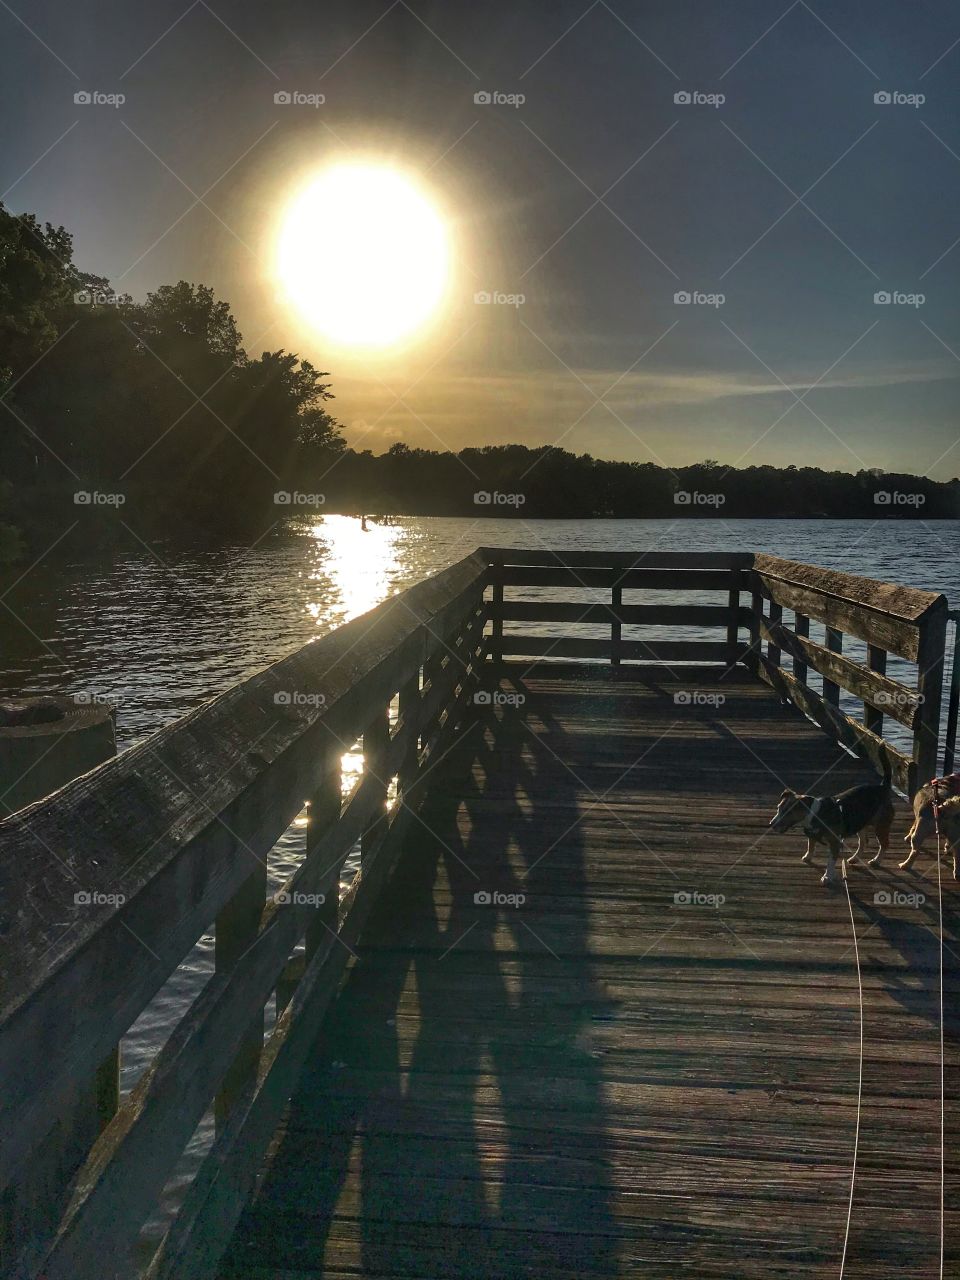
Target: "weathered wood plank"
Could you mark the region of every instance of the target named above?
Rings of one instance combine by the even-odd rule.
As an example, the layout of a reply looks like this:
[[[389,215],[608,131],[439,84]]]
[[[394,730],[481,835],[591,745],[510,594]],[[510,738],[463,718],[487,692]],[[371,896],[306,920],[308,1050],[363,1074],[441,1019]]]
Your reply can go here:
[[[863,726],[854,721],[788,672],[769,663],[765,656],[759,654],[758,674],[784,697],[812,719],[839,742],[857,753],[874,765],[878,772],[883,772],[884,758],[889,764],[895,784],[912,796],[916,788],[916,765],[883,739],[878,738]]]
[[[492,565],[582,567],[642,567],[650,569],[681,569],[710,570],[750,568],[755,556],[749,552],[692,552],[581,550],[564,549],[556,550],[520,548],[483,547],[478,550]]]
[[[753,569],[764,578],[772,578],[810,588],[819,593],[829,595],[848,603],[861,606],[916,625],[931,612],[943,609],[946,603],[944,596],[940,593],[880,581],[870,578],[785,559],[765,553],[758,553],[753,560]]]
[[[883,722],[884,712],[871,703],[870,699],[864,697],[864,724],[870,731],[878,736],[883,736]],[[871,644],[868,648],[867,660],[869,669],[881,676],[885,676],[887,655],[885,650]],[[887,692],[881,700],[888,705],[898,699],[892,699]],[[910,725],[912,726],[915,709],[910,709]],[[895,711],[891,709],[891,714],[897,719]]]
[[[750,610],[736,608],[733,616],[729,606],[711,605],[666,605],[580,604],[567,602],[510,600],[505,602],[503,608],[503,621],[588,623],[602,625],[610,625],[617,622],[630,625],[729,627],[732,615],[741,626],[749,626]],[[618,585],[612,589],[622,596],[622,587]]]
[[[801,564],[766,555],[757,555],[753,573],[767,596],[777,603],[913,661],[917,659],[919,644],[919,624],[922,619],[946,609],[946,600],[941,594],[913,589]]]
[[[610,659],[611,654],[610,638],[530,636],[521,634],[505,633],[502,643],[502,651],[505,656],[519,655]],[[620,660],[668,662],[675,661],[714,662],[721,663],[727,661],[727,645],[721,641],[645,641],[621,639],[619,646]]]
[[[504,586],[591,588],[610,589],[616,581],[624,590],[639,589],[673,591],[706,591],[729,592],[733,574],[728,570],[599,568],[574,568],[526,566],[506,566],[503,570]]]
[[[361,860],[367,857],[371,849],[375,847],[381,837],[381,828],[386,824],[387,794],[392,772],[388,759],[391,737],[388,708],[383,706],[364,729],[362,741],[364,776],[370,780],[376,796],[376,803],[369,823],[361,835]]]
[[[904,725],[912,728],[919,704],[917,693],[901,683],[885,676],[878,668],[870,669],[779,624],[763,622],[760,629],[763,638],[775,644],[805,668],[809,665],[840,687],[887,713]]]
[[[843,633],[835,627],[828,625],[825,630],[826,649],[830,652],[838,655],[842,653],[843,643]],[[823,700],[835,708],[839,707],[840,695],[840,684],[829,678],[823,678]]]
[[[947,616],[944,608],[928,614],[921,624],[921,633],[918,657],[918,692],[920,703],[914,741],[914,755],[919,785],[937,776],[939,727],[941,707]]]
[[[801,652],[793,654],[793,674],[801,683],[806,684],[808,676],[808,670],[801,644]],[[810,619],[801,613],[796,613],[793,631],[795,636],[802,640],[809,640],[809,629]]]
[[[215,927],[215,964],[218,974],[228,974],[257,941],[262,917],[266,904],[267,860],[246,855],[247,864],[253,864],[247,879],[217,915]],[[218,1125],[222,1125],[237,1099],[255,1078],[263,1041],[264,1019],[262,1002],[250,1001],[246,1006],[248,1027],[228,1069],[224,1074],[215,1099],[215,1120]],[[244,1014],[239,1012],[238,1021],[243,1024]],[[238,849],[238,857],[243,859],[244,853]]]

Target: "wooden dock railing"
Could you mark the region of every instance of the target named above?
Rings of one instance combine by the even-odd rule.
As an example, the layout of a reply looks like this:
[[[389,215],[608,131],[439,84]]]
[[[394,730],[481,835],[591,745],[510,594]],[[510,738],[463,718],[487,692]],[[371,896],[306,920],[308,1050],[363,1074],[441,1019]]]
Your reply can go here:
[[[716,676],[743,662],[837,739],[877,764],[886,756],[900,785],[909,791],[935,771],[946,612],[944,597],[754,554],[553,552],[484,548],[276,664],[0,826],[0,1270],[4,1276],[97,1280],[133,1274],[130,1259],[142,1228],[203,1116],[214,1108],[216,1137],[149,1267],[150,1280],[211,1276],[256,1180],[260,1162],[371,908],[396,859],[402,832],[422,803],[429,772],[459,735],[478,681],[506,658],[714,664]],[[202,936],[215,928],[215,971],[128,1097],[119,1102],[116,1046]],[[279,893],[267,894],[267,856],[308,800],[306,857]],[[350,797],[341,800],[341,756],[361,739],[364,773]],[[648,628],[716,628],[718,639],[657,639],[623,633]],[[912,759],[881,737],[885,714],[911,729]],[[360,871],[340,899],[342,862],[360,842]],[[916,667],[915,685],[886,674],[888,652]],[[839,708],[841,687],[863,701],[862,725]],[[842,652],[844,634],[868,643],[866,663]],[[275,998],[277,1022],[266,1040],[264,1010]],[[667,595],[667,600],[624,601],[625,591]],[[571,625],[602,627],[601,635],[570,636]],[[810,619],[826,626],[824,644],[810,639]],[[823,676],[823,694],[810,687],[811,668]]]
[[[259,1162],[372,903],[390,870],[402,830],[421,802],[424,778],[448,746],[464,701],[471,695],[484,645],[486,560],[475,554],[290,656],[0,827],[0,879],[3,891],[0,1050],[0,1168],[4,1274],[60,1280],[97,1280],[131,1275],[130,1250],[200,1119],[215,1101],[217,1136],[155,1261],[152,1277],[196,1277],[216,1263],[257,1174]],[[210,926],[216,928],[216,971],[116,1115],[92,1115],[94,1085],[123,1035]],[[311,808],[306,859],[280,893],[267,899],[266,854],[302,810],[307,797]],[[341,806],[341,755],[363,739],[364,776]],[[359,838],[361,869],[338,905],[340,867]],[[264,1006],[278,988],[283,1009],[264,1045]],[[399,794],[389,812],[385,800],[392,780]],[[391,731],[389,711],[395,697],[400,709]]]
[[[750,611],[740,605],[740,592],[748,587],[744,575],[754,561],[749,553],[620,553],[608,551],[543,551],[519,549],[482,548],[493,569],[491,656],[495,657],[604,659],[616,665],[623,661],[736,663],[746,650],[738,641],[738,629],[750,627]],[[623,625],[638,627],[679,627],[716,628],[723,638],[716,641],[623,639]],[[674,597],[691,593],[722,596],[726,603],[623,603],[623,592],[636,590],[669,593]],[[505,598],[505,588],[564,589],[568,599]],[[593,625],[608,629],[607,636],[569,636],[570,625]],[[536,635],[528,628],[505,634],[503,623],[539,623]],[[609,593],[609,600],[599,603],[583,596],[584,591]],[[543,624],[558,624],[553,633],[543,634]]]
[[[744,663],[834,738],[882,770],[885,757],[897,785],[909,794],[936,773],[948,602],[942,594],[894,585],[763,554],[575,551],[483,548],[493,570],[491,656],[661,663]],[[716,628],[723,640],[623,638],[623,628]],[[884,715],[907,727],[914,741],[909,757],[882,737]],[[911,665],[913,684],[886,675],[888,653]],[[674,601],[624,603],[624,591],[671,593]],[[866,662],[842,653],[844,634],[867,643]],[[862,724],[839,707],[841,690],[862,702]],[[569,627],[580,623],[609,629],[606,635],[570,636]],[[725,603],[676,603],[676,596],[715,595],[725,596]],[[824,644],[810,639],[810,621],[825,624]],[[811,669],[823,677],[821,694],[808,681]],[[595,602],[597,592],[609,593],[609,601]],[[792,672],[782,666],[784,654],[792,660]],[[792,626],[785,622],[784,609],[794,613]]]
[[[936,774],[948,603],[942,594],[895,585],[759,554],[748,577],[752,591],[751,648],[745,660],[759,675],[842,744],[860,754],[882,771],[886,758],[897,785],[909,795]],[[885,714],[906,727],[913,736],[913,752],[909,758],[882,737]],[[915,673],[911,685],[887,675],[888,654],[904,660]],[[866,663],[842,653],[845,634],[866,643]],[[841,689],[861,701],[862,724],[840,709]],[[814,642],[809,635],[811,619],[825,625],[825,644]],[[822,695],[809,686],[810,668],[822,675]],[[784,608],[794,613],[793,626],[784,624]],[[792,658],[792,673],[782,666],[783,655]]]

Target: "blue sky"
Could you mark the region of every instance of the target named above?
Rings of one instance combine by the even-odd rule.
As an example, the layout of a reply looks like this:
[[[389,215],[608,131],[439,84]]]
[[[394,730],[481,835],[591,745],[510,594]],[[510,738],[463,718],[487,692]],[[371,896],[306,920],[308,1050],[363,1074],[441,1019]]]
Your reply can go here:
[[[179,277],[206,282],[231,302],[251,349],[285,346],[330,369],[350,441],[378,450],[396,439],[437,448],[516,440],[644,461],[796,462],[848,469],[879,465],[947,478],[960,472],[960,317],[956,306],[960,227],[960,12],[946,3],[569,3],[461,5],[397,1],[309,4],[297,0],[130,4],[12,0],[0,9],[1,190],[6,207],[63,223],[75,233],[77,260],[137,296]],[[295,182],[333,157],[371,152],[398,160],[427,183],[454,227],[458,271],[442,322],[428,342],[377,360],[329,350],[278,302],[269,239]],[[273,94],[286,88],[326,95],[321,109],[276,105]],[[122,107],[74,104],[77,90],[125,94]],[[481,292],[522,295],[519,306],[476,304]],[[474,101],[476,93],[523,95],[522,104]]]

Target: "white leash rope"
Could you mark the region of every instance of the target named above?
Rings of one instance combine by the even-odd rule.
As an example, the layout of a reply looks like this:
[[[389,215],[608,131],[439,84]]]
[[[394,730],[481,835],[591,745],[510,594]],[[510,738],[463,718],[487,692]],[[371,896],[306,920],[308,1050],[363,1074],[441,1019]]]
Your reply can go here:
[[[934,783],[934,801],[933,808],[937,850],[939,929],[939,998],[940,1032],[941,1106],[941,1148],[940,1167],[941,1177],[940,1200],[940,1280],[944,1278],[945,1226],[945,1046],[944,1015],[943,945],[942,871],[941,864],[942,843],[939,824],[937,788]],[[863,989],[856,929],[848,883],[844,874],[844,883],[853,936],[859,991],[860,1045],[856,1128],[847,1218],[839,1280],[843,1279],[848,1248],[858,1155],[862,1098],[864,1038]]]
[[[859,1144],[863,1075],[864,1034],[863,993],[856,928],[847,879],[844,873],[843,881],[847,899],[853,937],[857,971],[859,994],[860,1044],[856,1127],[847,1218],[840,1270],[840,1280],[843,1280],[850,1233]]]
[[[944,1013],[943,938],[942,875],[941,861],[942,843],[939,822],[939,799],[935,780],[933,780],[933,808],[937,853],[936,862],[938,874],[939,946],[939,1001],[940,1035],[941,1101],[941,1159],[940,1164],[941,1178],[940,1201],[940,1280],[944,1278],[945,1199],[945,1054]]]

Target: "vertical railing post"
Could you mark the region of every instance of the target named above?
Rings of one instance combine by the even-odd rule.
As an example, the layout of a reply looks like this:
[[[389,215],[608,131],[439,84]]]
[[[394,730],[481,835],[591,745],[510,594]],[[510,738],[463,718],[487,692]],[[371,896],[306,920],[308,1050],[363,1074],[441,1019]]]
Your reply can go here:
[[[741,570],[734,568],[732,572],[732,583],[728,596],[728,615],[726,639],[726,664],[729,669],[736,665],[739,640],[739,621]]]
[[[375,847],[380,837],[382,827],[386,819],[386,805],[389,779],[386,774],[388,753],[390,743],[389,704],[385,704],[368,725],[363,734],[362,743],[364,776],[372,780],[371,786],[377,798],[374,814],[361,836],[361,864]]]
[[[418,748],[421,708],[420,668],[418,667],[410,678],[401,688],[399,694],[399,720],[397,732],[404,734],[407,742],[404,757],[399,764],[397,788],[399,802],[405,798],[416,778],[419,766],[419,752]]]
[[[755,586],[751,594],[751,615],[749,631],[751,660],[756,665],[761,651],[761,634],[760,629],[763,616],[763,597],[759,587]]]
[[[864,702],[864,724],[867,729],[878,736],[882,736],[884,715],[883,711]],[[887,650],[868,643],[868,668],[880,674],[886,674],[887,656]]]
[[[782,606],[776,602],[771,600],[769,607],[769,625],[772,631],[781,624],[783,612]],[[772,640],[768,640],[767,649],[767,658],[772,666],[777,667],[781,666],[782,648]]]
[[[343,858],[326,867],[315,866],[322,855],[318,850],[326,833],[338,820],[342,806],[342,744],[333,738],[321,753],[317,784],[307,805],[307,820],[305,844],[305,863],[311,870],[311,891],[323,895],[325,899],[311,909],[305,928],[303,953],[292,958],[278,980],[276,990],[276,1012],[278,1019],[291,1000],[304,969],[326,938],[338,928],[340,872]]]
[[[914,760],[917,772],[917,786],[922,785],[936,775],[939,750],[939,730],[946,637],[947,609],[943,607],[936,609],[920,621],[918,655],[918,692],[920,700],[914,731]]]
[[[423,670],[423,695],[429,699],[433,708],[432,715],[428,718],[422,713],[421,718],[419,740],[421,748],[425,747],[432,733],[441,709],[437,706],[435,695],[443,675],[443,663],[444,653],[443,649],[438,648],[425,659]]]
[[[943,762],[943,775],[949,775],[954,770],[956,737],[960,710],[960,613],[952,612],[947,615],[954,624],[954,638],[953,655]]]
[[[255,868],[215,918],[215,966],[218,974],[230,971],[255,942],[266,901],[267,867],[265,861],[257,861]],[[264,1016],[261,1008],[253,1017],[231,1066],[226,1072],[215,1100],[215,1123],[218,1130],[222,1127],[234,1105],[254,1081],[263,1045]],[[245,851],[237,850],[237,856],[246,856]]]
[[[614,567],[614,580],[611,590],[611,666],[619,666],[621,661],[621,648],[622,628],[621,615],[623,590],[621,584],[622,574]]]
[[[503,655],[504,568],[502,561],[491,564],[491,575],[492,591],[491,610],[492,630],[490,652],[492,660],[498,663],[502,661]]]
[[[317,860],[317,848],[327,831],[331,829],[340,816],[342,805],[342,746],[338,741],[332,741],[322,755],[320,777],[309,803],[305,856],[308,864]],[[338,921],[340,864],[323,869],[317,882],[318,890],[325,895],[325,899],[309,918],[305,934],[305,956],[308,963],[330,931],[336,932]]]
[[[796,635],[805,639],[809,637],[809,618],[805,615],[796,612],[794,630]],[[808,672],[808,664],[795,656],[792,664],[794,677],[803,684],[807,684]]]
[[[834,707],[839,706],[840,686],[823,676],[823,697],[825,702]],[[833,652],[842,653],[842,632],[827,624],[825,631],[826,647]]]

